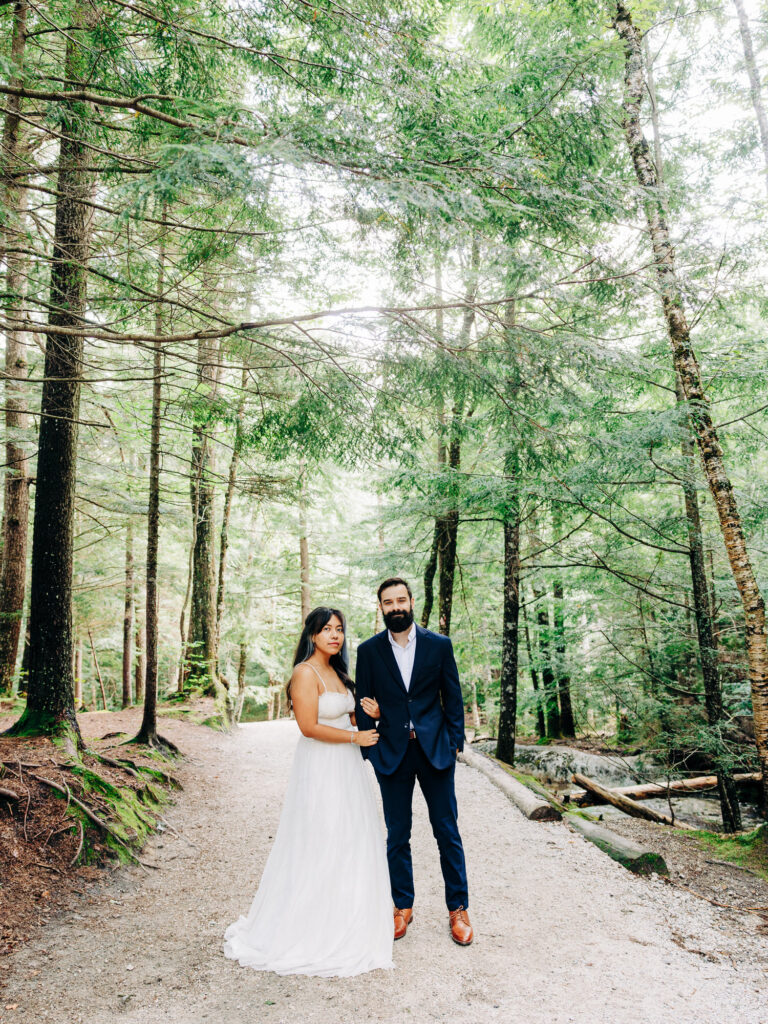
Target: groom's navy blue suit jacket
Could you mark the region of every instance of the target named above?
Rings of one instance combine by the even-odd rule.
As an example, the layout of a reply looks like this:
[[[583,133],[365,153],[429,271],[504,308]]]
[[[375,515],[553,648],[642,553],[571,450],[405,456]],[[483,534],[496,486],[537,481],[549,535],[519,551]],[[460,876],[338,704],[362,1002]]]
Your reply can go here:
[[[462,751],[464,742],[464,707],[457,668],[450,639],[416,625],[417,634],[414,664],[409,690],[405,688],[386,629],[361,644],[357,653],[356,680],[356,719],[359,730],[373,729],[377,724],[362,711],[360,700],[365,697],[374,697],[380,706],[381,716],[378,726],[380,738],[376,745],[362,748],[362,752],[381,774],[391,775],[401,763],[408,747],[411,721],[424,753],[435,768],[444,770],[454,763],[457,749]]]

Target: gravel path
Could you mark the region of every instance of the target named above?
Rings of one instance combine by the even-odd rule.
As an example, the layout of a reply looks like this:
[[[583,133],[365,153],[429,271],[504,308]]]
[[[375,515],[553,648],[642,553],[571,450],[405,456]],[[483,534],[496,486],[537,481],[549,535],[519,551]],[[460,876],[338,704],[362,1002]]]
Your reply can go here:
[[[456,770],[460,820],[468,861],[474,945],[461,949],[450,941],[436,850],[420,794],[415,797],[414,846],[417,897],[415,921],[407,936],[395,945],[396,970],[340,980],[274,976],[245,969],[221,956],[223,929],[250,905],[278,820],[297,730],[293,721],[243,725],[233,738],[174,721],[161,729],[190,755],[180,774],[186,787],[166,816],[180,834],[156,836],[145,849],[144,858],[163,867],[148,874],[128,866],[80,898],[81,907],[50,922],[38,938],[13,956],[0,1010],[2,1024],[53,1021],[62,1024],[258,1024],[438,1021],[465,1024],[521,1021],[525,1024],[768,1024],[768,938],[755,934],[738,943],[723,912],[660,883],[637,879],[561,824],[529,823],[484,776],[461,763]]]

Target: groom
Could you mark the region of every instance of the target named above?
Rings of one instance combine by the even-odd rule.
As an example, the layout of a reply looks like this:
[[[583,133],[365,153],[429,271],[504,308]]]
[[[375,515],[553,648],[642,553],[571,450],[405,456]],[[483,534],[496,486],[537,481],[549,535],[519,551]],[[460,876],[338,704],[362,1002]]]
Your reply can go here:
[[[357,695],[356,722],[361,731],[377,727],[363,706],[373,699],[380,705],[379,743],[363,749],[363,755],[372,761],[381,790],[387,833],[387,851],[394,910],[395,940],[404,936],[413,915],[414,887],[410,844],[413,790],[417,779],[427,804],[432,829],[439,848],[451,936],[460,945],[470,945],[474,934],[467,914],[468,898],[464,852],[458,828],[454,778],[456,755],[464,746],[464,709],[457,669],[450,639],[414,625],[414,600],[408,582],[398,577],[385,580],[378,588],[378,599],[386,629],[361,644],[357,654],[356,685]]]

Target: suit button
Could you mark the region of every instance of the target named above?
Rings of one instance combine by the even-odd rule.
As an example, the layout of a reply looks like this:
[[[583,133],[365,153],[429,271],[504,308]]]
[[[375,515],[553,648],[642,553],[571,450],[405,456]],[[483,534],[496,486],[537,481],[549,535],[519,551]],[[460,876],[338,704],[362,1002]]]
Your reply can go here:
[[[408,699],[408,703],[411,703],[412,702],[412,698],[409,697]]]

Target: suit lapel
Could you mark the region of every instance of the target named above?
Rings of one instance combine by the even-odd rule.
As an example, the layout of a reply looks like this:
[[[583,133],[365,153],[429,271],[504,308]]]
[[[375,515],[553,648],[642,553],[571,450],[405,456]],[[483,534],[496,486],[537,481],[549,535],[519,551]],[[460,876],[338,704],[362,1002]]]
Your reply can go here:
[[[411,691],[418,683],[419,673],[422,666],[427,655],[430,642],[430,638],[428,632],[423,628],[417,624],[416,627],[416,647],[413,668],[411,678]]]
[[[405,686],[391,647],[388,630],[384,630],[383,632],[377,635],[380,637],[379,646],[382,659],[399,686],[405,691]],[[418,643],[417,645],[417,654],[418,652]]]

